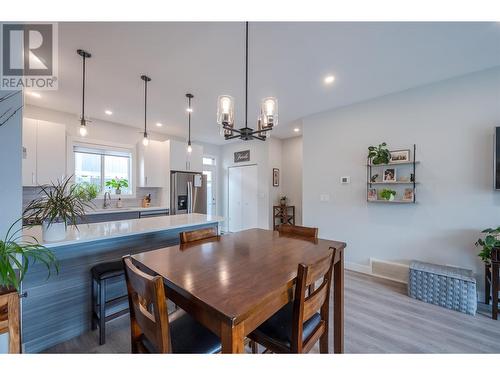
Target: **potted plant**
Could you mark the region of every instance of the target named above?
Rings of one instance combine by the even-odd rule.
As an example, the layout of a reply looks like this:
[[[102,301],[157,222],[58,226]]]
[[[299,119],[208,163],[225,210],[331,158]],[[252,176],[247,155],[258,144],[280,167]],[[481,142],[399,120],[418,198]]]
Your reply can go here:
[[[478,255],[488,266],[491,261],[491,253],[493,248],[500,247],[500,227],[495,228],[487,228],[480,233],[486,234],[484,238],[480,238],[476,241],[475,246],[482,248]]]
[[[389,201],[393,201],[394,200],[396,195],[396,191],[389,189],[383,189],[380,193],[380,197],[385,200]]]
[[[46,266],[49,278],[53,267],[58,274],[59,268],[58,263],[54,254],[48,249],[40,244],[34,237],[22,235],[22,228],[14,230],[15,226],[19,224],[21,218],[11,225],[7,232],[4,239],[0,239],[0,295],[14,290],[18,290],[21,282],[27,273],[30,266],[37,262]]]
[[[121,188],[124,187],[128,187],[128,180],[123,178],[124,179],[121,179],[117,177],[109,181],[106,181],[106,186],[115,189],[116,196],[121,194]]]
[[[83,200],[87,202],[90,202],[97,197],[100,191],[100,187],[97,185],[86,182],[75,184],[74,193],[78,196]]]
[[[280,205],[282,206],[286,206],[287,202],[287,198],[286,196],[282,196],[280,199]]]
[[[85,219],[85,210],[93,207],[88,201],[79,194],[77,185],[70,185],[71,176],[63,181],[58,181],[49,185],[40,186],[40,193],[41,197],[30,202],[26,208],[23,215],[26,221],[35,224],[42,224],[43,241],[57,241],[65,238],[68,224],[77,226],[78,219]]]
[[[390,156],[391,158],[390,151],[386,148],[387,144],[384,142],[378,145],[378,147],[374,146],[369,146],[368,149],[369,153],[368,154],[368,158],[371,162],[371,163],[375,165],[382,164],[388,164],[390,161]]]

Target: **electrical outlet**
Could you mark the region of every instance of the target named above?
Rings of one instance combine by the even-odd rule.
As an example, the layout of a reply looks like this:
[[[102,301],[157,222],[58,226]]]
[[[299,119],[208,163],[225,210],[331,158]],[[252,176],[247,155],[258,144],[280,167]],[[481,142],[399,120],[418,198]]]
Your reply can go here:
[[[322,202],[326,202],[330,201],[330,195],[328,194],[320,194],[320,201]]]
[[[350,176],[342,176],[340,180],[341,184],[349,184],[350,182]]]

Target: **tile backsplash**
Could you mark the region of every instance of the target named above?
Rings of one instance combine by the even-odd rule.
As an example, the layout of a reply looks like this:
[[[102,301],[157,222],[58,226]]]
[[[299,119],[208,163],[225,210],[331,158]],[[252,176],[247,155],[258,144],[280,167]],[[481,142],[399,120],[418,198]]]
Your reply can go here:
[[[124,196],[121,197],[123,207],[142,207],[142,200],[145,195],[151,194],[151,205],[152,207],[161,205],[161,198],[162,188],[147,188],[138,187],[136,190],[136,198],[128,198]],[[23,187],[23,209],[34,199],[38,198],[40,196],[39,191],[40,189],[36,187]],[[98,198],[92,201],[98,209],[103,207],[103,198]],[[111,202],[111,207],[116,207],[117,198],[113,198]]]

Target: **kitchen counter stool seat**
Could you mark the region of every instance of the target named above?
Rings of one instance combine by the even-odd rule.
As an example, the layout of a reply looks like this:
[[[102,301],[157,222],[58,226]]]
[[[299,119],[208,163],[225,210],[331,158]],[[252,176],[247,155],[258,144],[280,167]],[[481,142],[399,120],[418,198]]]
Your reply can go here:
[[[120,260],[100,263],[91,268],[91,272],[92,280],[91,284],[92,296],[92,303],[91,322],[92,330],[99,328],[99,345],[105,344],[105,323],[128,312],[128,307],[121,308],[111,314],[107,314],[111,308],[118,305],[122,302],[127,301],[127,294],[125,286],[123,262]],[[121,278],[123,281],[123,293],[111,299],[107,299],[107,292],[108,282],[117,282]]]

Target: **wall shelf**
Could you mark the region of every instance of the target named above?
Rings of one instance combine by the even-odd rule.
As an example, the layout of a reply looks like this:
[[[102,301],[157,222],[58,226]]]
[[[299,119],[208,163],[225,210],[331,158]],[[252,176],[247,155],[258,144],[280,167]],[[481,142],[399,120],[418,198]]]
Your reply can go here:
[[[416,146],[414,143],[413,148],[413,155],[409,155],[412,160],[401,162],[396,162],[373,165],[370,159],[367,159],[367,189],[366,196],[367,202],[378,203],[386,203],[401,204],[416,203],[416,186],[418,183],[416,180],[416,166],[421,162],[416,159]],[[402,170],[410,174],[409,181],[372,181],[373,172],[374,168],[376,170],[375,174],[384,174],[379,168],[395,168],[395,178],[398,174],[398,167],[402,167]],[[391,201],[380,198],[378,189],[374,189],[372,185],[399,186],[407,186],[404,190],[399,187],[399,191],[394,188],[396,192],[396,199]],[[405,190],[409,193],[412,193],[412,199],[403,199],[400,197],[404,197]],[[375,195],[377,199],[373,199]]]

